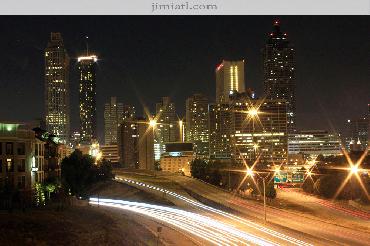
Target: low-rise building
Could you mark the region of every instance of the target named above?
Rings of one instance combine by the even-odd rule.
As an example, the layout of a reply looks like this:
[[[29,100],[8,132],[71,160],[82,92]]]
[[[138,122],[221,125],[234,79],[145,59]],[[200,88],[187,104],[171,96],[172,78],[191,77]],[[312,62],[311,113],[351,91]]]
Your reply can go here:
[[[45,152],[45,143],[36,137],[34,131],[24,124],[18,123],[0,123],[0,186],[8,185],[22,192],[29,192],[30,195],[35,183],[43,183],[45,176],[44,170],[45,168],[45,160],[44,156]]]
[[[193,143],[183,143],[177,142],[179,143],[166,143],[165,145],[166,151],[161,155],[160,164],[162,171],[170,172],[175,173],[183,173],[184,175],[191,176],[190,169],[190,164],[194,158]]]
[[[288,150],[289,156],[298,154],[302,154],[313,157],[320,155],[326,156],[331,155],[336,155],[341,154],[341,142],[339,136],[328,132],[324,130],[304,130],[306,131],[301,131],[294,134],[289,134],[288,146]]]
[[[102,159],[104,159],[112,163],[113,164],[118,164],[119,162],[118,145],[103,145],[99,147],[102,154]]]

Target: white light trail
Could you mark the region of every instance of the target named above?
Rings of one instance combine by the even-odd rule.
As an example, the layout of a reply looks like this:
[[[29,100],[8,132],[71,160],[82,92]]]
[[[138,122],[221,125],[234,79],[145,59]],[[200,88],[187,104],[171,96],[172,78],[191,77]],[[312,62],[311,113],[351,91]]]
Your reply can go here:
[[[184,201],[194,206],[220,215],[228,218],[242,224],[260,231],[269,235],[283,240],[295,245],[306,246],[311,246],[312,244],[303,241],[281,233],[260,225],[249,220],[234,215],[212,207],[208,206],[186,197],[159,187],[128,179],[124,178],[124,179],[117,177],[116,176],[116,180],[122,181],[127,183],[134,184],[154,190],[156,190],[172,196]]]
[[[148,216],[157,220],[165,222],[206,240],[216,245],[279,245],[269,241],[239,230],[229,225],[224,224],[208,217],[179,209],[157,205],[119,200],[108,199],[90,198],[90,203],[102,206],[112,207],[131,211]]]

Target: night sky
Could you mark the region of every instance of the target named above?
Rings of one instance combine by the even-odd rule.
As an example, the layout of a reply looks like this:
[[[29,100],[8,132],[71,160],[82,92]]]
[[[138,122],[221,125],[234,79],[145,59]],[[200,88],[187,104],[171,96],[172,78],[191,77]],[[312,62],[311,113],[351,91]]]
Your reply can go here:
[[[89,36],[89,47],[99,56],[97,89],[98,125],[99,137],[103,138],[103,106],[110,96],[117,96],[122,103],[135,105],[141,115],[142,109],[141,103],[145,103],[153,112],[155,103],[163,96],[171,96],[175,102],[179,114],[183,117],[185,109],[185,99],[193,93],[200,92],[206,94],[213,100],[215,96],[215,66],[224,59],[246,59],[246,87],[252,87],[261,97],[263,81],[261,49],[273,28],[272,23],[274,19],[280,19],[282,31],[287,33],[296,50],[296,84],[298,129],[331,129],[331,124],[338,130],[342,130],[346,118],[365,116],[367,112],[367,105],[370,101],[370,72],[369,65],[370,37],[369,16],[330,16],[326,17],[310,16],[303,17],[245,16],[112,16],[53,16],[47,17],[21,16],[7,17],[3,15],[0,19],[0,45],[1,49],[0,70],[0,120],[28,121],[44,116],[44,50],[50,37],[50,32],[61,32],[68,52],[72,59],[70,77],[72,130],[78,130],[78,82],[76,78],[76,57],[85,52],[85,36]]]

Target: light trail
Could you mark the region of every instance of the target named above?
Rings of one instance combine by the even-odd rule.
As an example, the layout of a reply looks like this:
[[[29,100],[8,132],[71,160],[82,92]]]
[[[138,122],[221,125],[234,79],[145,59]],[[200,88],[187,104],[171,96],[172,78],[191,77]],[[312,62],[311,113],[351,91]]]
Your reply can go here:
[[[205,216],[175,208],[149,204],[119,200],[94,198],[90,198],[90,204],[117,208],[131,211],[148,216],[157,220],[165,222],[206,240],[216,245],[270,245],[274,246],[279,244],[277,244],[242,231],[231,226]]]
[[[136,185],[144,187],[164,193],[186,202],[194,206],[217,214],[242,224],[260,231],[269,235],[280,239],[295,245],[306,245],[304,246],[313,245],[303,241],[289,236],[260,225],[249,220],[240,217],[206,205],[178,194],[174,192],[168,191],[168,190],[151,185],[136,181],[124,178],[124,179],[117,177],[116,176],[116,180],[122,181],[127,183]]]
[[[356,209],[352,209],[346,208],[340,205],[333,202],[322,199],[309,194],[304,194],[299,192],[293,191],[289,189],[282,188],[280,189],[284,192],[288,192],[293,193],[298,196],[302,197],[328,208],[354,216],[365,220],[370,220],[370,213]]]

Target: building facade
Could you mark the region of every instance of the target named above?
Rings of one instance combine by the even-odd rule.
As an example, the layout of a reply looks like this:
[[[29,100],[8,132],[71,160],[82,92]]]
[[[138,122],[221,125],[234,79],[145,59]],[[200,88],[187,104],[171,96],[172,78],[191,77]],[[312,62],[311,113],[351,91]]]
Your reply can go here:
[[[51,33],[51,38],[45,50],[45,112],[46,130],[58,136],[65,143],[69,141],[70,127],[70,119],[69,96],[69,58],[66,49],[65,49],[62,37],[60,33]]]
[[[341,154],[341,141],[338,135],[336,135],[324,130],[304,130],[306,131],[301,131],[294,134],[289,134],[288,147],[288,151],[289,155],[294,155],[301,154],[309,156],[314,158],[320,155],[326,156],[333,155],[337,155]]]
[[[174,142],[179,141],[180,137],[180,133],[178,117],[177,117],[175,105],[170,99],[169,97],[163,97],[160,103],[156,103],[156,124],[154,134],[155,132],[155,160],[159,160],[161,155],[165,150],[165,143]]]
[[[82,144],[91,144],[93,140],[97,138],[97,133],[96,131],[97,127],[96,104],[96,68],[97,56],[93,55],[88,56],[84,56],[78,57],[79,84],[79,102],[80,124],[80,136]]]
[[[231,143],[230,139],[231,131],[231,116],[230,105],[226,103],[219,104],[209,104],[209,155],[210,159],[231,159]]]
[[[236,61],[228,61],[224,60],[221,64],[217,66],[216,71],[216,103],[227,103],[229,100],[229,95],[235,92],[245,92],[245,82],[244,75],[245,77],[244,68],[244,60]]]
[[[45,168],[44,157],[45,153],[44,142],[35,137],[35,132],[23,124],[13,123],[0,123],[0,187],[4,187],[4,185],[8,185],[19,190],[19,191],[31,193],[36,183],[43,183],[45,176],[44,170]]]
[[[232,159],[238,162],[245,161],[250,165],[259,157],[261,163],[271,164],[272,163],[281,164],[287,161],[288,146],[287,123],[287,105],[285,100],[253,99],[246,93],[239,93],[232,96],[230,105],[231,117],[231,135],[230,135],[232,150]]]
[[[123,119],[124,108],[122,103],[118,103],[116,97],[110,97],[110,102],[105,104],[104,113],[104,131],[105,143],[106,145],[117,144],[117,132],[118,126],[121,122]]]
[[[102,156],[101,158],[106,160],[110,162],[115,165],[119,163],[119,155],[118,146],[117,144],[111,145],[104,145],[100,146],[100,150],[102,154]]]
[[[166,144],[166,150],[161,156],[160,162],[160,166],[163,171],[174,173],[182,173],[187,176],[191,176],[190,167],[191,162],[194,158],[193,143],[188,143],[180,142],[178,143],[170,143]]]
[[[118,150],[120,158],[120,162],[122,166],[126,168],[154,170],[154,132],[153,127],[151,127],[148,120],[141,118],[132,118],[128,119],[125,119],[119,127]]]
[[[287,103],[287,116],[288,132],[291,133],[295,131],[296,117],[296,102],[295,89],[296,85],[295,78],[295,51],[288,38],[286,33],[281,32],[279,21],[274,21],[274,31],[270,34],[265,46],[263,49],[263,59],[264,81],[264,92],[268,99],[284,99]]]
[[[186,128],[185,138],[186,142],[190,142],[194,144],[194,148],[195,152],[198,156],[203,156],[205,157],[209,155],[209,126],[208,103],[208,98],[201,94],[195,94],[186,100],[186,117],[185,130]]]
[[[138,154],[138,169],[154,170],[154,131],[147,120],[146,119],[142,119],[137,121],[137,126],[138,140],[137,144]]]
[[[139,139],[137,127],[138,128],[137,120],[132,118],[126,119],[119,125],[118,132],[118,149],[120,160],[121,166],[125,168],[129,168],[133,169],[138,168],[138,137]]]

